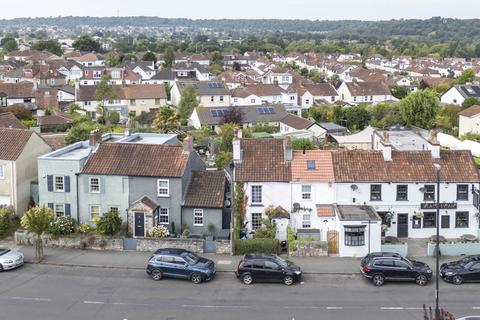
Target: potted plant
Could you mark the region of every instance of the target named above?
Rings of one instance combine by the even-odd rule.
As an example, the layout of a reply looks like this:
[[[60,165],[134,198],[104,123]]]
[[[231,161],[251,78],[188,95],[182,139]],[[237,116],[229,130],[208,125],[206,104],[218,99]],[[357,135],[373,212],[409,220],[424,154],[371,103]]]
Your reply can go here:
[[[177,235],[175,231],[175,224],[172,220],[171,224],[171,228],[170,237],[177,237]]]
[[[212,241],[213,240],[216,229],[216,227],[213,223],[209,223],[207,228],[208,228],[209,235],[206,240]]]

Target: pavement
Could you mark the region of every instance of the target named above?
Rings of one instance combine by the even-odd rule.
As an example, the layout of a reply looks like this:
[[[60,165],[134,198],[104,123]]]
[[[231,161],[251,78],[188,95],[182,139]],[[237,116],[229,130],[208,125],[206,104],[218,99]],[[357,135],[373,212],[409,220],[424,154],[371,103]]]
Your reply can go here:
[[[247,286],[243,284],[230,273],[219,273],[211,282],[195,285],[186,280],[167,279],[157,282],[148,277],[144,270],[126,269],[89,268],[35,264],[27,264],[17,270],[0,273],[0,319],[79,320],[89,319],[94,320],[182,320],[187,319],[204,320],[240,320],[251,319],[274,320],[351,320],[423,320],[423,304],[434,306],[435,284],[431,282],[423,288],[413,283],[388,283],[378,289],[360,275],[324,275],[308,274],[303,277],[302,282],[289,287],[282,284],[257,283]],[[458,317],[480,313],[480,302],[478,298],[478,284],[465,284],[458,286],[440,282],[440,306]],[[46,251],[53,259],[53,251]],[[63,254],[64,258],[68,256],[74,258],[71,254]],[[118,256],[100,252],[110,257]],[[129,253],[125,257],[134,257]]]
[[[103,251],[72,249],[62,249],[44,248],[44,253],[45,257],[41,263],[51,265],[59,266],[82,267],[104,268],[130,270],[144,270],[151,253],[147,252],[129,251]],[[306,274],[348,275],[355,274],[359,274],[360,258],[352,258],[330,257],[288,257],[288,259],[299,265]],[[234,272],[242,256],[221,255],[213,254],[202,254],[201,256],[205,257],[214,261],[218,272]],[[34,252],[34,247],[28,246],[10,246],[24,253],[26,262],[31,263],[36,263]],[[435,260],[433,257],[421,257],[417,259],[430,265],[434,270]],[[441,262],[450,261],[455,259],[455,257],[441,257]]]

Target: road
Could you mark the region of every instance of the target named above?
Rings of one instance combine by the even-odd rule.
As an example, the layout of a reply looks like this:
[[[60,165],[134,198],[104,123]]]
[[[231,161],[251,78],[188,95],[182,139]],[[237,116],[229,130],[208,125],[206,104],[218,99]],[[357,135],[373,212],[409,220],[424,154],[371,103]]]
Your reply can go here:
[[[417,319],[422,320],[422,303],[433,305],[434,297],[434,282],[422,288],[408,283],[390,283],[378,289],[358,275],[344,276],[306,275],[303,283],[289,287],[282,284],[255,284],[247,287],[235,279],[233,273],[219,273],[212,282],[194,285],[187,281],[167,279],[157,282],[150,279],[143,271],[37,265],[28,264],[18,270],[0,273],[0,319],[30,320],[76,319],[135,320],[139,319],[174,320],[195,319],[224,320],[249,319],[282,320],[324,319],[333,320],[364,319],[373,320],[380,319],[397,320]],[[441,282],[441,301],[443,306],[458,317],[470,314],[480,314],[480,284],[467,284],[456,286]]]

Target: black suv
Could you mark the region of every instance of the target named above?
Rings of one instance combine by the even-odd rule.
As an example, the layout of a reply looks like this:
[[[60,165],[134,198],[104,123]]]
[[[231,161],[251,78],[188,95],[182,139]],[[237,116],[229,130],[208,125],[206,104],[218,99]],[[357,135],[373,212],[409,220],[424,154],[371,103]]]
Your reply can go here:
[[[236,273],[237,278],[241,279],[244,284],[248,285],[254,282],[282,282],[287,285],[290,285],[301,280],[302,272],[300,268],[291,262],[283,259],[275,255],[256,253],[251,254],[246,254],[243,259],[239,263]]]
[[[457,261],[442,264],[440,268],[440,275],[445,281],[453,283],[459,285],[465,282],[480,282],[480,256],[467,256]]]
[[[432,274],[432,271],[429,266],[425,263],[405,258],[395,253],[380,252],[369,254],[362,259],[360,270],[365,277],[371,279],[374,285],[378,286],[382,286],[386,280],[397,281],[415,281],[418,285],[425,286],[431,278]]]
[[[167,277],[189,279],[194,283],[197,284],[203,281],[211,280],[215,274],[215,266],[213,261],[200,257],[190,251],[182,249],[170,249],[158,249],[148,261],[146,271],[152,278],[152,279],[157,281]]]

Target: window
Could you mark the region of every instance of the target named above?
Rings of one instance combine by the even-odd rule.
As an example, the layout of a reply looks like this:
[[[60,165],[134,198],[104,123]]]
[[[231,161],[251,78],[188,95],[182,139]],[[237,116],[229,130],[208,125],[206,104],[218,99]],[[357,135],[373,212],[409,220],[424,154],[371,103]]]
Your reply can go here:
[[[284,83],[288,83],[289,81],[289,76],[282,76],[282,82]]]
[[[412,228],[415,229],[420,229],[421,227],[421,219],[415,216],[413,216],[412,219]]]
[[[262,225],[262,213],[252,213],[252,220],[251,225],[252,223],[252,229],[255,230],[261,227]]]
[[[424,199],[426,201],[431,201],[435,200],[435,185],[425,185],[424,188],[425,188]]]
[[[442,215],[444,216],[441,216],[441,228],[445,229],[446,228],[450,228],[450,216],[446,215]]]
[[[90,193],[100,193],[100,178],[96,177],[92,177],[90,178],[89,179],[89,187]]]
[[[56,217],[60,217],[65,215],[65,208],[64,204],[55,204],[54,211],[55,211],[55,215]]]
[[[214,96],[211,96],[210,99],[211,102],[214,102]]]
[[[456,212],[455,225],[456,228],[468,228],[469,226],[469,212]]]
[[[380,217],[381,217],[382,221],[382,225],[386,225],[387,227],[391,227],[391,218],[389,218],[389,212],[379,212],[381,211],[377,212]]]
[[[355,95],[353,98],[354,103],[355,102],[357,101],[357,97]]]
[[[365,245],[365,226],[353,226],[351,227],[345,226],[345,245],[348,246],[361,246]]]
[[[406,185],[397,185],[397,201],[407,201],[408,199],[408,186]]]
[[[262,202],[262,186],[256,185],[255,185],[251,187],[251,203],[254,204],[261,204]]]
[[[136,104],[136,100],[134,99],[130,99],[130,104],[133,106],[137,105]]]
[[[203,226],[203,209],[194,209],[194,226]]]
[[[234,102],[238,102],[238,98],[234,98]]]
[[[307,160],[307,169],[310,170],[315,170],[316,168],[316,164],[315,160]]]
[[[160,208],[159,215],[159,223],[162,224],[168,224],[169,222],[169,209],[167,208]],[[203,211],[202,213],[202,218],[203,216]]]
[[[160,103],[161,103],[159,98],[156,98],[155,101],[155,105],[160,105]]]
[[[310,100],[308,99],[307,100],[306,98],[305,103],[307,106],[310,102]]]
[[[264,262],[264,268],[270,270],[279,270],[280,268],[278,264],[272,261],[267,260],[265,261]]]
[[[64,177],[62,176],[54,176],[54,180],[55,182],[54,186],[55,188],[55,192],[64,192],[65,188],[64,181]]]
[[[100,206],[98,205],[90,205],[90,217],[92,221],[96,216],[100,216]]]
[[[223,102],[224,100],[224,96],[220,96],[220,102]]]
[[[255,99],[251,99],[251,103],[254,104],[256,100]]]
[[[158,197],[169,197],[169,180],[162,179],[158,179],[157,181],[158,193],[157,192]]]
[[[119,212],[119,207],[115,206],[111,206],[113,207],[110,207],[109,212],[115,213],[118,214]]]
[[[469,186],[466,184],[459,184],[461,185],[457,185],[457,200],[468,200],[468,194]]]
[[[311,228],[311,219],[310,214],[304,214],[302,217],[302,228]]]
[[[423,228],[432,228],[436,227],[436,212],[426,212],[424,213],[423,224]]]
[[[293,101],[295,100],[295,96],[290,96],[290,100]]]
[[[373,96],[370,96],[370,101],[373,101]]]
[[[374,262],[375,267],[376,266],[385,267],[394,267],[394,261],[392,260],[378,260]]]
[[[331,102],[335,102],[335,96],[331,96]]]
[[[84,104],[86,106],[90,106],[91,105],[91,101],[85,101]]]
[[[394,263],[395,263],[395,266],[403,269],[408,269],[410,266],[406,263],[403,261],[396,260]]]
[[[371,187],[370,196],[370,200],[373,201],[381,201],[381,188],[382,186],[378,184],[372,184]]]
[[[305,200],[310,200],[311,198],[311,185],[302,185],[301,187],[302,195],[302,199]]]
[[[0,165],[0,179],[5,179],[5,165]]]

